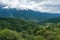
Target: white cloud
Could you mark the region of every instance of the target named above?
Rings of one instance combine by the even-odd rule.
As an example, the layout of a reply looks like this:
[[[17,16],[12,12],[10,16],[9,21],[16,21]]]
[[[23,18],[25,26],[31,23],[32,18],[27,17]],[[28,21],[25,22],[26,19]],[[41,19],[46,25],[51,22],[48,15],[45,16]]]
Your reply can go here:
[[[10,8],[23,9],[27,9],[25,10],[29,9],[37,11],[46,12],[56,12],[60,13],[60,1],[58,0],[0,0],[0,4],[2,4],[7,5],[3,8]]]

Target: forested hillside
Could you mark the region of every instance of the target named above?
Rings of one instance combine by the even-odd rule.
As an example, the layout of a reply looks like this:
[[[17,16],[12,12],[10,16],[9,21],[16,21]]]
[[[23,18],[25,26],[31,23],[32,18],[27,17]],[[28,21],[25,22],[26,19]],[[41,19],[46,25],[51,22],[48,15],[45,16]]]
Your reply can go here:
[[[42,22],[49,23],[47,22],[52,23],[60,23],[60,17],[56,17],[58,18],[49,19]]]
[[[0,18],[0,40],[60,40],[60,23],[59,22],[57,23],[53,23],[51,22],[52,23],[47,22],[49,23],[44,23],[40,24],[40,23],[29,22],[25,20],[18,19],[10,18]]]

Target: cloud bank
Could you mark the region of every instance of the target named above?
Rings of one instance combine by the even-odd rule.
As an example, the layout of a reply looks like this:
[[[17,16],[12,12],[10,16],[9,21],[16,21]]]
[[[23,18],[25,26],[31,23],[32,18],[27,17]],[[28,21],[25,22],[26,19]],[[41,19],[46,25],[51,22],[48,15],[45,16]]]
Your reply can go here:
[[[21,9],[24,10],[22,9],[28,10],[29,9],[42,12],[51,12],[56,13],[60,13],[60,0],[0,0],[0,6],[6,5],[5,6],[1,8],[12,8]]]

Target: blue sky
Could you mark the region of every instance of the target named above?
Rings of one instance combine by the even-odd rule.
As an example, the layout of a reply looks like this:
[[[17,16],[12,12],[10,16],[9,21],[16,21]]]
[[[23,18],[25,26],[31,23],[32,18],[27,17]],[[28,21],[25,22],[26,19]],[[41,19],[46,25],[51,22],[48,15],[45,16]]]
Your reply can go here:
[[[28,10],[29,9],[37,11],[46,12],[47,12],[60,13],[60,0],[0,0],[0,5],[3,5],[1,6],[6,5],[2,8],[13,8],[20,9],[25,10],[23,9]]]

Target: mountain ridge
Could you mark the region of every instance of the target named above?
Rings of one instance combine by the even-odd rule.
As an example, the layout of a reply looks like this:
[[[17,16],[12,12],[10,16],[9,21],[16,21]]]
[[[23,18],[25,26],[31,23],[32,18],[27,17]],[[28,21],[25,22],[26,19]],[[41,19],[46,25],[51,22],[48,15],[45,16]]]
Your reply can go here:
[[[0,8],[0,17],[9,17],[16,18],[20,19],[18,18],[30,21],[38,22],[41,21],[48,19],[50,19],[55,18],[60,16],[60,14],[58,13],[53,14],[51,13],[44,13],[46,12],[42,13],[44,12],[35,11],[28,9],[30,10],[18,10],[14,8],[15,9],[6,9]]]

